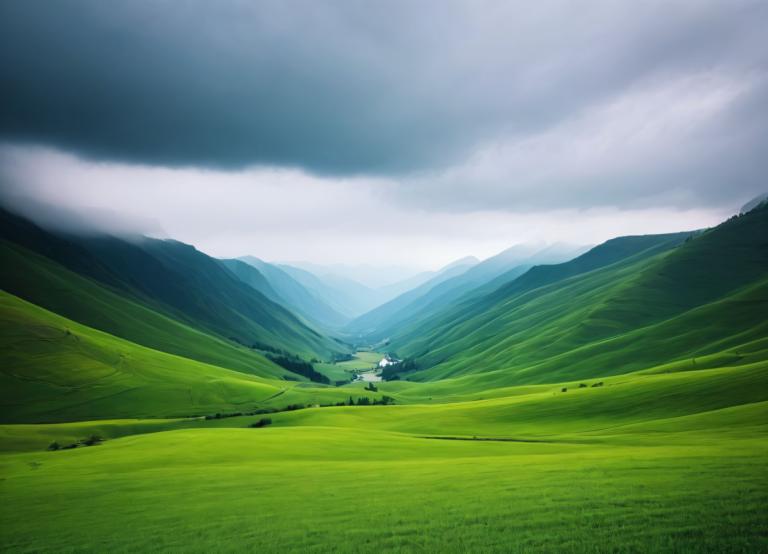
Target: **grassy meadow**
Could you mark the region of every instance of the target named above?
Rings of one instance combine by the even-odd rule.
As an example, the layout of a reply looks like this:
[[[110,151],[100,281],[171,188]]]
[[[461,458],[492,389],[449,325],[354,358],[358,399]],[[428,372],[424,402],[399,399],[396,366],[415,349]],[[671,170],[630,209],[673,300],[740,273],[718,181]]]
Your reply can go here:
[[[310,426],[255,429],[230,428],[174,430],[110,440],[99,446],[68,451],[6,454],[2,458],[2,542],[5,551],[189,551],[225,552],[246,551],[445,551],[449,552],[602,551],[631,552],[651,551],[756,552],[768,548],[768,528],[764,508],[768,499],[768,475],[764,462],[768,452],[766,430],[725,438],[719,433],[703,430],[685,432],[686,441],[679,442],[678,424],[666,422],[666,430],[638,430],[636,434],[528,442],[438,440],[377,430]]]
[[[756,552],[768,549],[768,522],[764,508],[768,499],[768,385],[764,363],[681,372],[648,372],[575,383],[510,387],[494,398],[443,403],[418,403],[389,406],[320,407],[270,414],[273,424],[261,429],[248,428],[260,415],[209,420],[198,418],[123,420],[0,426],[2,481],[0,485],[3,551],[179,551],[250,551],[477,551]],[[54,452],[44,450],[54,440],[64,444],[95,433],[107,439],[99,445]],[[414,394],[430,384],[392,382],[380,386]]]
[[[365,370],[369,370],[377,366],[378,362],[382,359],[383,355],[378,352],[367,350],[359,350],[353,355],[353,359],[341,361],[334,363],[320,363],[315,365],[316,370],[327,376],[331,382],[349,380],[353,378],[355,371]]]

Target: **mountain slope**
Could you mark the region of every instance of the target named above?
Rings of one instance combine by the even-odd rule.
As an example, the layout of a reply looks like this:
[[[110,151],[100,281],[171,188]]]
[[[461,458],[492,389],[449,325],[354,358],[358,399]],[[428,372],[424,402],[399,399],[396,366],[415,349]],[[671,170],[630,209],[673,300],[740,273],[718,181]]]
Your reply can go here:
[[[329,274],[320,276],[303,269],[284,264],[277,266],[323,301],[350,319],[367,311],[378,305],[387,298],[384,294],[349,278]]]
[[[363,338],[373,343],[404,333],[404,328],[416,330],[430,327],[430,319],[459,302],[466,295],[471,294],[492,282],[494,288],[523,274],[535,263],[554,263],[569,259],[581,251],[581,247],[556,245],[540,250],[530,245],[518,245],[480,263],[473,266],[457,275],[438,283],[423,294],[406,302],[386,318],[380,319],[374,329],[369,326]]]
[[[756,321],[764,312],[762,280],[768,275],[768,210],[760,210],[729,221],[678,246],[682,236],[662,237],[657,244],[612,264],[583,273],[578,272],[615,259],[623,249],[625,254],[643,247],[647,239],[632,239],[632,249],[619,238],[570,263],[531,272],[494,292],[442,314],[417,336],[412,329],[405,335],[392,339],[398,353],[417,357],[421,367],[429,369],[415,376],[421,379],[443,377],[448,375],[506,369],[514,382],[535,382],[551,378],[553,373],[565,378],[577,359],[559,360],[559,368],[552,365],[536,367],[548,359],[610,340],[617,352],[629,347],[617,338],[647,328],[649,334],[636,338],[639,344],[655,344],[665,337],[686,336],[675,344],[679,347],[667,361],[705,348],[708,341],[752,330],[758,339],[763,331]],[[684,313],[710,305],[713,311],[709,312],[718,328],[707,334],[690,333],[691,329],[708,328],[704,321],[685,320]],[[632,367],[627,359],[614,358],[609,369],[593,361],[592,375],[620,373]],[[594,353],[580,350],[579,360],[588,364]],[[738,318],[744,325],[734,323],[732,306],[739,306]],[[733,295],[735,304],[717,303]],[[749,296],[739,301],[741,291]],[[663,323],[679,318],[665,328]],[[651,326],[660,326],[652,333]]]
[[[219,262],[238,278],[238,279],[256,290],[274,302],[282,304],[286,307],[290,308],[273,287],[265,276],[258,270],[254,267],[240,260],[234,259],[220,259]]]
[[[87,277],[81,276],[46,258],[6,241],[0,241],[0,257],[5,267],[13,267],[13,271],[1,272],[0,283],[3,289],[58,314],[88,326],[153,349],[238,371],[269,377],[281,378],[289,373],[271,362],[258,352],[194,328],[157,310],[152,309],[149,305]]]
[[[346,348],[308,327],[287,310],[239,280],[216,261],[190,246],[174,241],[164,241],[140,237],[129,240],[103,235],[79,236],[48,232],[23,219],[4,212],[2,219],[3,237],[12,242],[42,253],[72,271],[99,281],[120,294],[127,296],[186,324],[250,346],[281,349],[307,356],[330,357]],[[9,273],[3,277],[15,281],[18,286],[23,286],[23,276]],[[44,296],[45,288],[36,292]],[[27,287],[26,294],[35,293]]]
[[[307,287],[281,267],[264,261],[252,256],[245,256],[237,260],[257,270],[267,281],[279,298],[278,302],[282,303],[309,320],[331,329],[339,328],[350,319],[324,300],[313,290]],[[233,261],[227,261],[230,265]]]
[[[375,333],[377,329],[391,327],[408,317],[410,305],[422,297],[439,284],[464,273],[477,263],[476,258],[466,258],[453,263],[441,269],[425,282],[357,318],[344,327],[346,333],[368,336]]]

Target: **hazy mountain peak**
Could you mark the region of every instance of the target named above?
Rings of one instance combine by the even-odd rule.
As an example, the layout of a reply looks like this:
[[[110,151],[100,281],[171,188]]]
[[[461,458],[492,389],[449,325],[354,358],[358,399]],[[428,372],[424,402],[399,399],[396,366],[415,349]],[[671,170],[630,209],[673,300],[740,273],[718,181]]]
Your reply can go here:
[[[741,214],[747,213],[762,204],[768,201],[768,193],[764,193],[754,198],[742,206],[739,212]]]
[[[480,261],[477,257],[473,256],[467,256],[456,260],[450,263],[439,270],[441,272],[452,269],[456,267],[467,266],[471,266],[480,263]]]

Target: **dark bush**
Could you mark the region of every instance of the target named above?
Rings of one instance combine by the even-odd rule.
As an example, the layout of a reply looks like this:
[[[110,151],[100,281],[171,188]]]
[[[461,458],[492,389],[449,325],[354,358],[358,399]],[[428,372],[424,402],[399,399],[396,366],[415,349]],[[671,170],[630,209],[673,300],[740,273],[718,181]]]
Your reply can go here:
[[[61,446],[56,440],[49,445],[47,449],[50,451],[55,451],[60,449],[62,447]]]
[[[261,428],[269,425],[273,423],[271,418],[262,418],[257,421],[250,424],[249,427],[252,428]]]
[[[601,387],[605,384],[603,382],[593,383],[592,387]]]
[[[588,386],[588,385],[584,383],[580,383],[579,386],[579,388],[587,388]]]
[[[567,387],[563,387],[561,390],[561,392],[565,393],[568,390]]]
[[[104,439],[99,436],[94,434],[85,439],[81,439],[80,443],[85,446],[91,446],[96,445],[104,441]]]
[[[383,395],[381,399],[374,399],[373,404],[376,405],[388,405],[393,404],[395,403],[394,398],[391,397],[386,395]]]

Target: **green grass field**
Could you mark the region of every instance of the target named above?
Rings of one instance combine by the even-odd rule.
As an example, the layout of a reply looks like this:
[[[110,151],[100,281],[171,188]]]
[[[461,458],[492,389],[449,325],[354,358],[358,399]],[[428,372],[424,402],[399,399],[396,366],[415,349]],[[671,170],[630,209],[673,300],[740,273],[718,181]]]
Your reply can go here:
[[[650,551],[755,552],[768,549],[768,526],[764,509],[768,499],[765,428],[755,435],[723,438],[718,432],[687,430],[683,444],[673,429],[638,432],[638,438],[597,436],[591,441],[511,442],[438,440],[361,428],[313,427],[250,429],[190,429],[127,437],[72,451],[13,454],[2,456],[2,542],[4,551],[297,551],[499,551],[595,551],[646,552]]]
[[[768,387],[766,365],[758,364],[693,371],[644,373],[600,379],[604,386],[579,388],[577,383],[511,387],[495,398],[450,403],[316,408],[270,414],[274,425],[261,429],[246,428],[261,415],[221,419],[127,420],[0,426],[0,439],[6,451],[0,459],[4,551],[184,551],[193,543],[195,551],[479,551],[756,552],[768,549],[768,520],[764,508],[768,499]],[[108,439],[102,445],[55,452],[44,451],[54,439],[64,444],[95,433]],[[414,390],[430,384],[384,383]]]

